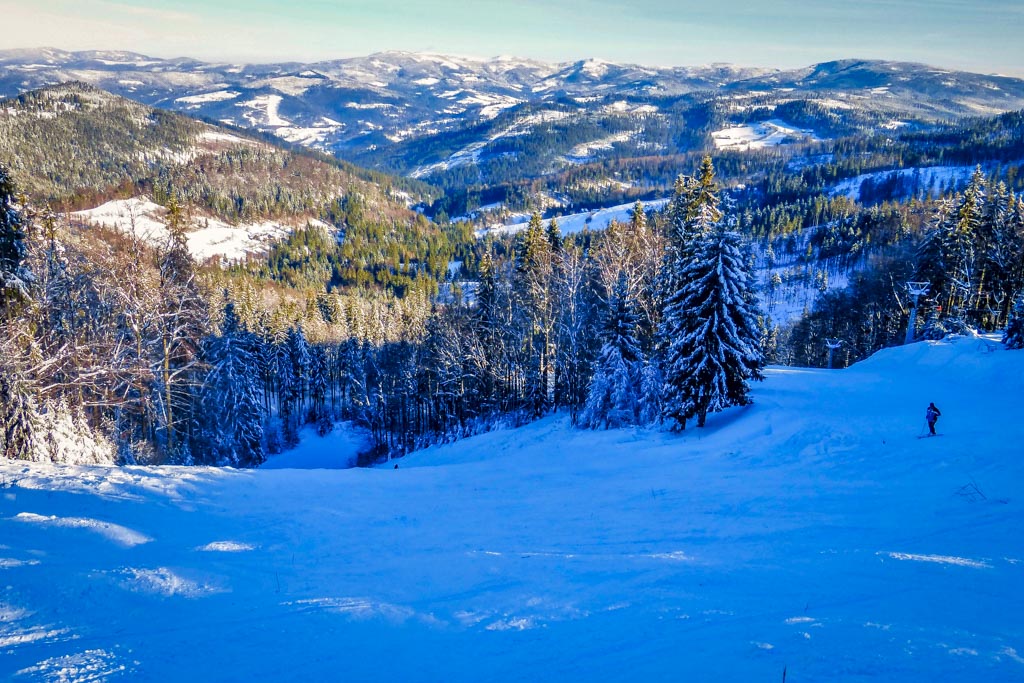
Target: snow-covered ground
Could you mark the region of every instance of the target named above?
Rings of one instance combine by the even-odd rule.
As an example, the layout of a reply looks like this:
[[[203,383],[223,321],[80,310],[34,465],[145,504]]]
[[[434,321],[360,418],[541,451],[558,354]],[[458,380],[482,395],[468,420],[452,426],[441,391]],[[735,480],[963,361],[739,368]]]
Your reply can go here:
[[[197,109],[199,105],[211,102],[217,102],[230,100],[239,97],[241,93],[237,91],[223,90],[220,90],[196,95],[179,97],[174,101],[188,105],[195,105]]]
[[[237,471],[194,468],[112,468],[3,463],[0,475],[0,679],[16,681],[312,681],[316,680],[401,681],[780,681],[861,681],[1024,681],[1024,536],[1020,535],[1024,483],[1018,398],[1024,393],[1024,352],[999,351],[991,339],[969,338],[887,350],[845,371],[773,368],[754,392],[755,405],[712,416],[706,429],[677,435],[648,430],[575,431],[562,416],[424,451],[378,469]],[[941,407],[940,438],[918,440],[929,400]]]
[[[732,126],[713,132],[712,136],[716,149],[737,149],[745,151],[773,147],[798,141],[821,141],[812,130],[800,129],[778,119],[753,124]]]
[[[249,126],[262,130],[267,130],[289,142],[311,147],[323,147],[328,136],[344,128],[344,124],[325,116],[320,117],[310,125],[304,126],[296,124],[280,115],[280,107],[284,96],[277,94],[258,95],[250,100],[235,105],[243,109],[242,117],[247,121]],[[295,87],[309,87],[317,82],[318,79],[298,78],[300,85]],[[295,94],[285,87],[281,90],[287,94]],[[278,87],[283,79],[272,79]]]
[[[590,211],[575,213],[555,218],[561,234],[570,234],[579,232],[586,228],[592,230],[603,230],[614,220],[624,224],[629,222],[635,202]],[[481,237],[488,234],[499,235],[515,234],[527,229],[530,216],[526,214],[519,214],[513,217],[512,222],[504,224],[496,224],[477,231],[477,236]],[[668,199],[660,199],[642,202],[646,212],[660,210],[668,203]],[[542,222],[546,228],[551,219],[546,219]]]
[[[262,465],[262,469],[342,469],[356,466],[359,453],[370,450],[372,445],[368,434],[348,425],[343,425],[323,437],[318,437],[312,428],[306,428],[301,435],[301,441],[297,447],[277,455],[273,455]]]
[[[863,174],[838,182],[831,191],[833,195],[844,195],[855,201],[860,201],[862,185],[870,179],[874,184],[897,179],[900,183],[900,188],[896,195],[900,197],[914,195],[923,198],[930,194],[937,197],[952,189],[960,189],[967,184],[976,166],[936,166],[934,167],[913,167],[888,171],[882,171]]]
[[[822,292],[846,288],[851,280],[851,272],[863,268],[863,262],[847,267],[832,263],[827,259],[806,263],[803,258],[809,243],[816,232],[828,226],[814,226],[803,229],[791,237],[794,241],[791,249],[785,249],[778,239],[775,245],[777,250],[771,263],[768,263],[763,243],[755,243],[753,247],[756,260],[754,279],[761,309],[772,318],[773,323],[783,325],[799,320],[805,311],[811,311]],[[773,276],[778,276],[778,284],[772,285]]]
[[[421,178],[439,170],[443,171],[467,164],[478,162],[484,149],[491,143],[499,139],[528,134],[533,126],[562,120],[572,115],[568,112],[559,110],[544,110],[517,118],[512,124],[491,134],[487,139],[474,142],[453,153],[445,160],[418,167],[409,174],[412,178]],[[448,95],[453,97],[463,91],[454,91],[450,93],[442,93],[440,97]],[[399,139],[389,136],[394,142]],[[514,106],[514,102],[507,106]]]
[[[234,225],[212,218],[195,216],[187,238],[189,251],[196,259],[202,261],[218,255],[231,262],[243,259],[247,254],[265,252],[273,242],[282,239],[295,230],[295,226],[276,221],[267,221]],[[113,200],[92,209],[75,212],[71,215],[89,225],[99,225],[135,234],[151,244],[161,244],[167,239],[166,209],[145,197],[136,197],[125,200]],[[313,219],[304,222],[331,229],[326,223]]]
[[[595,152],[613,149],[614,145],[618,143],[626,142],[638,135],[640,131],[626,131],[607,136],[603,138],[580,144],[576,146],[564,157],[567,162],[577,164],[591,161]]]

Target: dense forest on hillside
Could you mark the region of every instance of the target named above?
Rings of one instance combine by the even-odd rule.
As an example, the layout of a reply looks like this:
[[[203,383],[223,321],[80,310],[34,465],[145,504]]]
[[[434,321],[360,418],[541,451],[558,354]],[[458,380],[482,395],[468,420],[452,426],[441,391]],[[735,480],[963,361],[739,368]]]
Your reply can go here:
[[[660,423],[681,429],[728,405],[742,405],[764,362],[823,365],[826,339],[842,339],[841,364],[903,340],[908,323],[917,336],[933,337],[970,327],[993,330],[1013,324],[1024,283],[1024,202],[978,170],[964,191],[936,203],[867,208],[836,200],[804,207],[829,227],[807,241],[807,258],[855,267],[848,289],[827,293],[792,329],[781,328],[756,307],[755,259],[746,239],[759,236],[783,251],[793,233],[761,227],[722,195],[708,158],[693,176],[680,176],[665,211],[647,215],[638,203],[628,224],[613,223],[606,231],[563,236],[535,214],[527,229],[512,239],[474,242],[467,224],[441,229],[423,220],[394,242],[354,204],[338,204],[338,222],[352,228],[340,241],[317,227],[298,231],[264,258],[228,269],[196,266],[184,246],[183,207],[170,196],[170,237],[155,248],[128,234],[70,226],[54,214],[16,207],[14,186],[4,172],[3,353],[11,370],[4,375],[3,451],[9,456],[39,459],[256,465],[270,453],[295,445],[301,425],[311,422],[324,434],[341,418],[370,429],[378,448],[367,459],[477,432],[500,423],[519,423],[562,408],[583,428]],[[473,263],[479,280],[469,285],[449,282],[448,265],[458,250]],[[927,289],[913,316],[902,283],[911,279]]]
[[[435,191],[422,183],[365,170],[306,149],[281,144],[236,128],[216,127],[179,114],[153,109],[76,82],[28,93],[0,102],[0,161],[21,179],[21,190],[35,200],[61,210],[89,209],[109,199],[148,195],[164,205],[173,194],[189,206],[232,223],[294,215],[320,216],[334,200],[357,195],[362,198],[364,212],[380,219],[407,219],[406,205],[411,199],[429,199]]]
[[[822,141],[738,151],[722,150],[716,154],[716,167],[723,183],[747,185],[758,206],[814,199],[829,192],[838,182],[866,174],[883,174],[880,179],[871,178],[861,190],[861,201],[869,204],[935,196],[961,189],[964,182],[933,188],[921,186],[921,174],[905,176],[891,172],[924,167],[981,165],[1015,192],[1024,189],[1024,112],[1012,112],[994,117],[974,117],[947,124],[908,125],[893,129],[876,128],[882,115],[855,111],[838,124],[835,115],[808,102],[794,102],[757,114],[756,109],[743,112],[739,120],[762,121],[786,114],[787,120],[836,137]],[[480,207],[501,202],[511,211],[542,209],[536,198],[547,195],[560,198],[559,211],[571,212],[574,208],[613,205],[668,196],[680,168],[692,168],[711,145],[709,132],[725,125],[725,114],[703,114],[679,122],[693,139],[681,146],[652,146],[648,132],[658,126],[644,120],[641,149],[619,143],[600,161],[581,160],[570,164],[550,164],[541,171],[517,161],[521,158],[548,159],[563,153],[574,137],[559,128],[563,121],[538,125],[549,133],[514,137],[517,152],[494,161],[508,168],[510,173],[490,175],[491,161],[465,163],[424,178],[446,190],[443,196],[435,200],[430,211],[436,217],[463,216]]]
[[[864,109],[841,119],[814,102],[748,99],[741,115],[710,95],[662,99],[655,105],[619,100],[581,115],[571,100],[513,107],[464,134],[419,138],[397,148],[418,168],[439,164],[419,181],[368,171],[310,151],[138,105],[77,83],[24,94],[0,106],[0,272],[3,276],[0,349],[7,370],[0,381],[0,453],[33,459],[257,465],[269,454],[294,445],[305,423],[325,433],[343,418],[371,431],[376,448],[365,461],[564,409],[581,428],[634,425],[701,426],[709,412],[744,404],[765,363],[842,367],[886,346],[973,329],[1018,329],[1024,286],[1024,119],[1020,112],[948,123],[887,127],[886,112]],[[187,247],[190,230],[214,217],[234,226],[272,218],[301,225],[261,252],[240,259],[195,263]],[[729,123],[762,121],[771,114],[831,137],[793,140],[783,146],[707,154],[711,131]],[[161,205],[168,230],[157,238],[89,225],[67,211],[142,195]],[[560,234],[558,214],[620,202],[636,203],[629,217],[602,230]],[[478,235],[473,210],[486,205],[533,214],[521,233]],[[439,162],[488,131],[504,131],[468,163],[448,167]],[[586,151],[594,139],[607,141],[615,152],[594,162]],[[639,201],[669,196],[663,210],[646,210]]]

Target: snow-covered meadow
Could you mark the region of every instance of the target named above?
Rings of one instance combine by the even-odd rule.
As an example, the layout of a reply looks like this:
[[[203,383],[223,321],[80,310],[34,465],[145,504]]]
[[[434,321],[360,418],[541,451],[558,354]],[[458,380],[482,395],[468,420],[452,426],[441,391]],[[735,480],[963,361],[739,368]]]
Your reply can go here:
[[[1005,351],[991,338],[964,338],[890,349],[844,371],[773,368],[754,392],[755,405],[711,416],[707,429],[676,434],[648,430],[576,431],[563,415],[421,451],[381,468],[339,470],[74,467],[7,462],[0,469],[0,677],[14,681],[314,680],[493,681],[513,680],[699,681],[843,681],[1024,680],[1024,556],[1020,400],[1024,392],[1024,352]],[[309,459],[358,447],[355,436],[338,434],[332,440],[303,442]],[[929,400],[941,407],[940,438],[920,439]],[[291,455],[292,467],[311,463]]]
[[[778,119],[744,125],[732,125],[720,130],[712,132],[711,136],[716,149],[735,149],[743,151],[756,150],[788,144],[801,141],[821,141],[812,130],[798,128]]]

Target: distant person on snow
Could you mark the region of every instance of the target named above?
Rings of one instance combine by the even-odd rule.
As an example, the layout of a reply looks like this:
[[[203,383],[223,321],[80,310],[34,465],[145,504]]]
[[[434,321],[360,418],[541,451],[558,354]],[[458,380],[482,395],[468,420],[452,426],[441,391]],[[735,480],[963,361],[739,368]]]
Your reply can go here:
[[[942,414],[932,401],[929,405],[926,411],[926,418],[931,436],[936,435],[935,426],[937,420]]]

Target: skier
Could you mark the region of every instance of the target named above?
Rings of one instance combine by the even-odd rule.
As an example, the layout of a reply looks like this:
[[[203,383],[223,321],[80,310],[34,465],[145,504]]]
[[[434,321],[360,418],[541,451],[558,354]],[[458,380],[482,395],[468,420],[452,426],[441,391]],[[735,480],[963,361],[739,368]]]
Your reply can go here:
[[[930,436],[936,436],[935,425],[941,413],[932,401],[929,405],[926,411],[926,419],[930,432]]]

